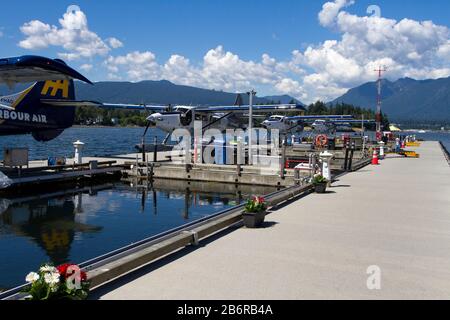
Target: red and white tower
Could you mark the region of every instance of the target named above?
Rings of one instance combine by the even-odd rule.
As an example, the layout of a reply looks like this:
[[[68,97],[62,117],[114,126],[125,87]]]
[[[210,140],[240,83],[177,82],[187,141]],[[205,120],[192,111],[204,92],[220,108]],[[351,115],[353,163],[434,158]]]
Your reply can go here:
[[[378,72],[378,80],[377,85],[378,89],[377,102],[376,123],[376,131],[377,141],[380,141],[382,137],[382,130],[381,125],[382,111],[381,106],[382,108],[382,78],[383,72],[385,72],[388,70],[384,67],[380,67],[376,70],[373,71]]]

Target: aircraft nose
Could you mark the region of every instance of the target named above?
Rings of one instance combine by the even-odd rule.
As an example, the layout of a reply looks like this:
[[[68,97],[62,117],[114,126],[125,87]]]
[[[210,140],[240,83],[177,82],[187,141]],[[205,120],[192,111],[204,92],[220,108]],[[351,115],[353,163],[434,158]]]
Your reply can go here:
[[[152,115],[148,117],[147,120],[150,124],[152,126],[156,126],[156,117],[153,115]]]

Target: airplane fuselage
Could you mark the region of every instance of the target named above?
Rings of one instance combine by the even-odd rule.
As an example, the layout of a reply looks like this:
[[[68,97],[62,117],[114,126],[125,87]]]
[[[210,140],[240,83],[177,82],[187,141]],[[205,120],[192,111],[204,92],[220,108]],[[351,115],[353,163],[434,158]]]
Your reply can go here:
[[[290,120],[289,117],[281,116],[271,116],[269,119],[265,120],[262,124],[263,127],[269,130],[278,130],[282,133],[291,133],[302,132],[304,128],[303,124],[299,121],[295,120]]]
[[[178,129],[193,130],[195,121],[202,121],[202,127],[214,128],[220,130],[224,130],[231,128],[244,127],[246,124],[235,117],[227,117],[227,113],[196,114],[195,107],[177,106],[173,112],[155,113],[148,117],[147,119],[152,125],[165,132],[170,133]]]

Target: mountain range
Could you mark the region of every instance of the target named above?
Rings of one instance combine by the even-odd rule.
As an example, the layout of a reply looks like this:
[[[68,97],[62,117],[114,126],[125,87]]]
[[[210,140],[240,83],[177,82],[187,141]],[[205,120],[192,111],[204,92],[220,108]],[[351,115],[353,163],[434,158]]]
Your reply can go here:
[[[214,105],[234,105],[237,94],[174,84],[165,80],[161,81],[144,81],[136,83],[126,82],[97,82],[94,86],[79,82],[76,82],[77,99],[84,100],[92,100],[112,103],[155,104]],[[393,82],[383,79],[382,84],[383,111],[389,116],[390,120],[399,121],[450,121],[450,77],[434,80],[416,80],[409,78],[404,78]],[[370,82],[349,90],[346,94],[329,103],[342,102],[365,108],[376,109],[376,102],[377,82]],[[288,103],[294,101],[299,104],[304,104],[288,95],[257,97],[254,103],[269,103],[273,102]],[[0,86],[0,96],[23,90],[26,85],[18,85],[12,90],[5,86]],[[248,94],[241,94],[243,104],[248,104]]]
[[[136,83],[126,82],[98,82],[93,86],[79,82],[76,83],[77,99],[92,100],[114,103],[135,103],[160,104],[205,105],[234,105],[238,94],[174,84],[165,80],[161,81],[144,81]],[[287,95],[280,95],[282,96],[255,97],[255,103],[269,103],[273,102],[288,103],[294,101],[299,104],[303,103]],[[244,92],[241,96],[243,104],[249,104],[249,97]]]
[[[409,78],[403,78],[393,82],[386,80],[382,80],[382,111],[388,115],[390,120],[399,121],[416,121],[420,120],[431,121],[450,121],[450,77],[433,80],[416,80]],[[342,96],[331,102],[333,103],[342,102],[359,106],[365,108],[376,109],[376,102],[377,82],[370,82],[352,89]]]

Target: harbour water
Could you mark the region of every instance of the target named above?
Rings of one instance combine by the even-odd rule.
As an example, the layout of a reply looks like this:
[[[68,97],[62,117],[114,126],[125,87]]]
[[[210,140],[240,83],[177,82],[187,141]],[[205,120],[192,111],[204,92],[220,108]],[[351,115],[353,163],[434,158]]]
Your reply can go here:
[[[72,143],[79,140],[85,143],[83,155],[88,156],[106,156],[132,153],[137,151],[134,146],[141,143],[141,138],[145,128],[111,128],[89,127],[75,127],[67,130],[57,138],[49,142],[44,143],[35,141],[30,135],[0,137],[0,159],[3,159],[3,149],[7,147],[25,147],[29,148],[30,160],[42,160],[51,157],[73,157],[73,148]],[[435,132],[418,133],[414,132],[403,134],[416,134],[418,138],[431,141],[442,141],[450,151],[450,131],[442,132],[435,131]],[[165,133],[157,129],[150,129],[147,135],[147,143],[153,143],[155,137],[157,137],[159,142],[163,141]],[[305,133],[306,136],[310,134]]]
[[[29,272],[38,268],[42,263],[51,262],[58,264],[69,262],[80,263],[132,243],[199,219],[238,204],[251,195],[270,193],[274,189],[249,187],[243,190],[231,189],[226,191],[224,187],[206,184],[190,186],[179,182],[175,185],[163,185],[147,190],[120,183],[83,187],[71,190],[53,190],[45,194],[22,195],[0,199],[0,289],[10,288],[24,283],[24,277]]]
[[[0,137],[0,159],[3,159],[3,152],[4,148],[24,147],[29,149],[30,160],[43,160],[49,157],[73,157],[74,149],[72,143],[79,140],[85,143],[83,155],[88,156],[105,156],[132,153],[138,151],[133,147],[137,144],[141,143],[141,139],[144,132],[144,128],[82,127],[74,127],[66,130],[57,138],[48,142],[38,142],[33,139],[31,135],[8,136]],[[155,129],[150,129],[147,135],[148,142],[153,143],[155,135],[160,143],[163,141],[165,134],[159,130]]]
[[[441,141],[446,148],[450,151],[450,131],[429,131],[431,132],[419,133],[417,132],[411,133],[417,136],[417,138],[422,139],[426,141]]]

